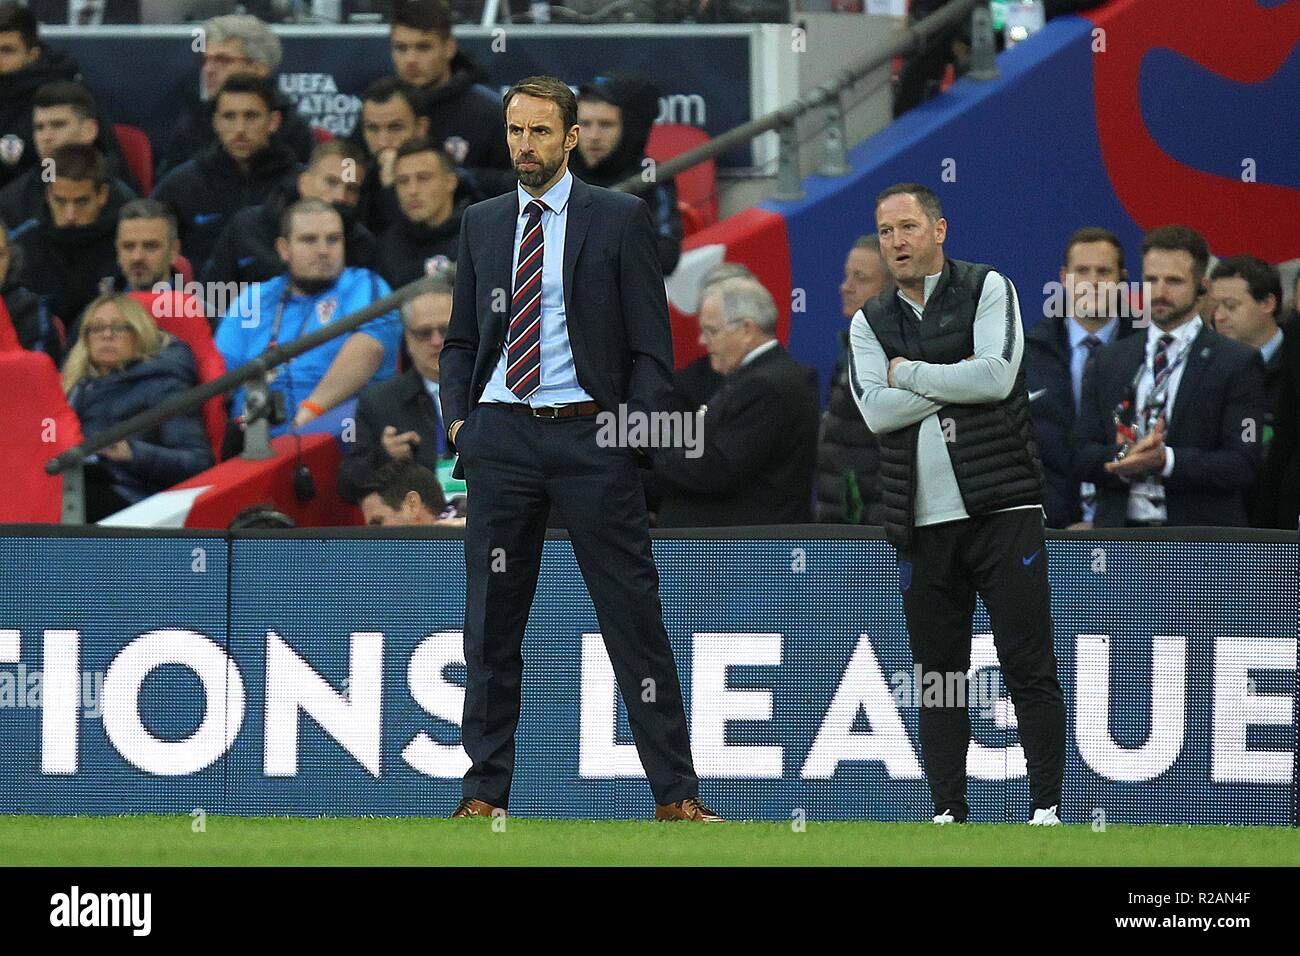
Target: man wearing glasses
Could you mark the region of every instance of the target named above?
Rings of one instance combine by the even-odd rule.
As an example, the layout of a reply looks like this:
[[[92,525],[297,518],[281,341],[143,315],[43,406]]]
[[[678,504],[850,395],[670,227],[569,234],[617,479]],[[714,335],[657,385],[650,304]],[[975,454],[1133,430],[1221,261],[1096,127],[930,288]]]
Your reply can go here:
[[[280,39],[259,18],[248,15],[227,15],[206,20],[202,28],[203,47],[199,98],[187,97],[165,148],[159,175],[194,157],[216,139],[212,119],[214,95],[233,73],[250,73],[263,78],[273,78],[281,62],[282,50]],[[281,102],[282,126],[273,136],[292,150],[299,162],[307,163],[315,142],[310,126],[293,107]]]
[[[358,395],[355,441],[349,445],[338,473],[339,493],[344,499],[358,504],[374,472],[391,461],[411,461],[437,474],[439,464],[450,456],[440,413],[440,356],[451,317],[454,266],[447,266],[435,279],[434,290],[406,301],[401,310],[404,344],[411,361],[406,371],[395,378],[369,386]]]

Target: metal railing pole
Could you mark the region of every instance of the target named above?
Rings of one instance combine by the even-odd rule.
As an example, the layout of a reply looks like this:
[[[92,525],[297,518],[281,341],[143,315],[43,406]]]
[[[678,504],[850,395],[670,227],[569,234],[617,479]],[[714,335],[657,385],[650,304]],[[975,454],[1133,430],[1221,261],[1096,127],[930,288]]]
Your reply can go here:
[[[270,418],[273,406],[268,380],[265,373],[261,373],[248,381],[245,385],[244,417],[245,421],[244,449],[240,457],[250,460],[269,460],[275,456],[270,444]]]
[[[60,522],[65,525],[78,525],[85,524],[85,484],[84,467],[80,462],[64,470],[62,477],[62,500]]]
[[[847,137],[841,92],[836,92],[829,101],[825,111],[827,123],[823,136],[823,162],[819,171],[822,176],[837,177],[847,175],[851,170],[847,157]]]
[[[997,79],[1000,75],[996,60],[996,45],[992,22],[992,16],[987,4],[979,4],[972,10],[971,31],[971,59],[970,68],[966,75],[975,80],[986,81]]]
[[[804,195],[801,185],[800,160],[800,151],[795,122],[791,120],[779,129],[779,148],[777,182],[776,191],[773,198],[779,201],[791,201],[799,199]]]

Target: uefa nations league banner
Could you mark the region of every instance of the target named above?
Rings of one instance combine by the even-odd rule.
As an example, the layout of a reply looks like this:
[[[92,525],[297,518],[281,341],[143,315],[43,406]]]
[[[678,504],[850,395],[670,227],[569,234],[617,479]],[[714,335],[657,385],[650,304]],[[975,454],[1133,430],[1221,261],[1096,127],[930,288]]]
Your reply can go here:
[[[79,532],[13,527],[0,533],[0,812],[55,814],[192,813],[323,815],[443,815],[454,806],[467,761],[458,741],[465,671],[461,639],[464,585],[462,542],[452,537],[364,531],[312,538],[305,532],[237,537],[183,533]],[[1123,539],[1053,538],[1048,547],[1059,671],[1070,713],[1063,816],[1069,822],[1286,825],[1295,822],[1297,722],[1297,541],[1280,532],[1186,540],[1132,533]],[[911,668],[893,548],[859,530],[840,538],[803,528],[758,530],[755,540],[660,537],[654,542],[665,612],[683,683],[697,769],[706,801],[731,819],[924,820],[931,814],[916,733],[917,706],[931,686]],[[548,540],[524,651],[526,662],[512,814],[644,819],[653,809],[591,606],[567,539]],[[975,737],[969,756],[972,815],[976,821],[1022,821],[1029,804],[1024,762],[982,606],[977,612],[968,698]]]
[[[659,122],[696,126],[715,136],[752,119],[751,80],[759,27],[748,25],[697,26],[689,34],[675,27],[635,25],[602,27],[515,26],[493,29],[457,28],[458,44],[482,70],[485,84],[496,92],[529,75],[552,73],[575,87],[601,74],[616,71],[641,74],[655,81],[661,92]],[[151,138],[156,156],[165,148],[181,102],[197,96],[199,52],[195,26],[105,27],[90,31],[73,28],[43,29],[52,45],[77,57],[85,81],[102,101],[113,121],[141,127]],[[276,27],[284,48],[278,88],[310,124],[340,138],[351,135],[360,117],[361,95],[372,80],[393,73],[387,27]],[[745,167],[753,163],[747,144],[719,157],[719,165]]]

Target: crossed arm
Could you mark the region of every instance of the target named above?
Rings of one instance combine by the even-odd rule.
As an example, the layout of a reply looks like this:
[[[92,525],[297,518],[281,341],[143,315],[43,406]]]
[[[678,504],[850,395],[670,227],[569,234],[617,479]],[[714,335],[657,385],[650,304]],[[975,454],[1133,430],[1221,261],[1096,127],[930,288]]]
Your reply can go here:
[[[854,315],[850,328],[850,381],[855,399],[871,432],[889,433],[917,423],[947,404],[976,404],[1000,400],[1010,394],[1023,354],[1024,345],[1018,299],[1011,281],[992,270],[985,281],[977,308],[973,331],[974,354],[962,362],[943,364],[897,359],[891,363],[861,311]]]

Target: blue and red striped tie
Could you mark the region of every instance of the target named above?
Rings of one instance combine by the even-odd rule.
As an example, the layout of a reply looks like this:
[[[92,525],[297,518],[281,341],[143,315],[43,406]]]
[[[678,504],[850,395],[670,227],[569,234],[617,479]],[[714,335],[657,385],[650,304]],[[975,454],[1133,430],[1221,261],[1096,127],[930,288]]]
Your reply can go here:
[[[518,255],[511,311],[512,315],[507,337],[507,366],[505,381],[507,388],[522,401],[526,401],[540,386],[540,359],[543,250],[543,232],[540,221],[542,211],[548,207],[535,199],[525,207],[527,217]]]

